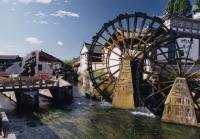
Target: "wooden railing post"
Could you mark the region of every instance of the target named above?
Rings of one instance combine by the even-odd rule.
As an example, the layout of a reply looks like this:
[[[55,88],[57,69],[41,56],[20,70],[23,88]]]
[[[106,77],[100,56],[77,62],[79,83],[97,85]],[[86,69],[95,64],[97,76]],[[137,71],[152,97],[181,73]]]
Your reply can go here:
[[[29,89],[30,81],[26,81],[27,85],[28,90]],[[30,76],[29,75],[28,80],[30,80]]]
[[[57,87],[61,86],[59,84],[59,79],[57,82]]]
[[[39,82],[40,88],[42,88],[42,79],[40,77]]]
[[[48,87],[48,83],[47,80],[45,80],[46,88]]]
[[[19,83],[19,88],[22,88],[22,81],[20,76],[18,81]]]
[[[14,85],[15,87],[14,82],[13,78],[11,78],[11,79],[12,89],[14,89]]]

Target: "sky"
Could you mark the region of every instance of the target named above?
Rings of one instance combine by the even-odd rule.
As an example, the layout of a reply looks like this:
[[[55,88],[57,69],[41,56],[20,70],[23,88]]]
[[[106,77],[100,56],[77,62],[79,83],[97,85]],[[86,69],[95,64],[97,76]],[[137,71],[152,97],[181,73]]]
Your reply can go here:
[[[84,42],[90,43],[92,42],[92,38],[101,28],[104,23],[115,18],[118,14],[125,13],[144,12],[151,16],[161,16],[168,0],[0,0],[0,55],[6,55],[13,54],[17,55],[24,56],[28,53],[34,50],[42,50],[59,58],[63,60],[66,59],[70,59],[74,57],[78,57]],[[191,3],[193,4],[195,0],[192,0]]]

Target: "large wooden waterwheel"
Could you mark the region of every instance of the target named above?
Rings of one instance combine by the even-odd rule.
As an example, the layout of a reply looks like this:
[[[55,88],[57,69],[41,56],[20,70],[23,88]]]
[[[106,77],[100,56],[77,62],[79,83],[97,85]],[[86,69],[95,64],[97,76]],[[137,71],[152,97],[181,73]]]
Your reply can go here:
[[[132,14],[121,14],[116,18],[104,24],[101,30],[93,37],[93,41],[91,47],[89,51],[88,62],[88,69],[91,81],[94,87],[104,98],[112,100],[115,94],[122,92],[130,94],[124,99],[122,95],[119,96],[124,103],[130,98],[137,100],[138,99],[137,94],[134,94],[134,84],[135,80],[134,75],[136,74],[137,64],[140,59],[142,59],[143,55],[150,46],[156,39],[163,38],[168,32],[167,28],[163,25],[163,21],[156,17],[150,17],[143,13],[136,13]],[[121,101],[118,98],[117,101]],[[136,95],[137,97],[132,97]]]
[[[152,45],[145,53],[141,62],[138,67],[138,71],[140,71],[144,74],[137,74],[137,89],[145,105],[155,114],[159,116],[163,119],[167,119],[168,121],[194,125],[199,118],[200,114],[200,64],[199,37],[194,37],[186,35],[179,35],[178,34],[167,37],[161,41],[157,40]]]

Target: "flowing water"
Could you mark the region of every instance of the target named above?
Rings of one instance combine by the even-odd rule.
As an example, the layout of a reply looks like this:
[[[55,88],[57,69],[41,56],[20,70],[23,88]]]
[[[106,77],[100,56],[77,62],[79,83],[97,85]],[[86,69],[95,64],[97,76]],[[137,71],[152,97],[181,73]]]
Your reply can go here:
[[[200,139],[200,128],[164,123],[157,119],[154,115],[147,112],[142,108],[134,111],[120,110],[116,109],[112,109],[110,104],[106,102],[95,102],[87,99],[79,95],[79,88],[74,86],[75,97],[71,105],[59,106],[56,107],[52,105],[50,100],[42,97],[40,99],[40,109],[36,112],[24,112],[15,110],[15,104],[4,96],[0,95],[0,102],[1,106],[8,115],[11,127],[16,134],[17,138],[22,139],[144,139]]]

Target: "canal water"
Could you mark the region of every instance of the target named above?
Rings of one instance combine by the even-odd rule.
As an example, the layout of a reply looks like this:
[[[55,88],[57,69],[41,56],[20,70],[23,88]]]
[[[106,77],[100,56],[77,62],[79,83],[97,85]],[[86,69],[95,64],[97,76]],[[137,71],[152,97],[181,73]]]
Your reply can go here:
[[[40,109],[35,112],[27,112],[17,111],[15,103],[14,103],[4,96],[0,94],[0,103],[2,110],[6,112],[10,121],[10,125],[16,135],[18,139],[200,139],[200,128],[164,123],[145,110],[141,108],[133,111],[121,110],[116,109],[112,109],[110,104],[106,102],[95,102],[85,98],[82,94],[79,87],[74,87],[75,97],[72,103],[68,105],[55,107],[48,98],[40,97]]]

